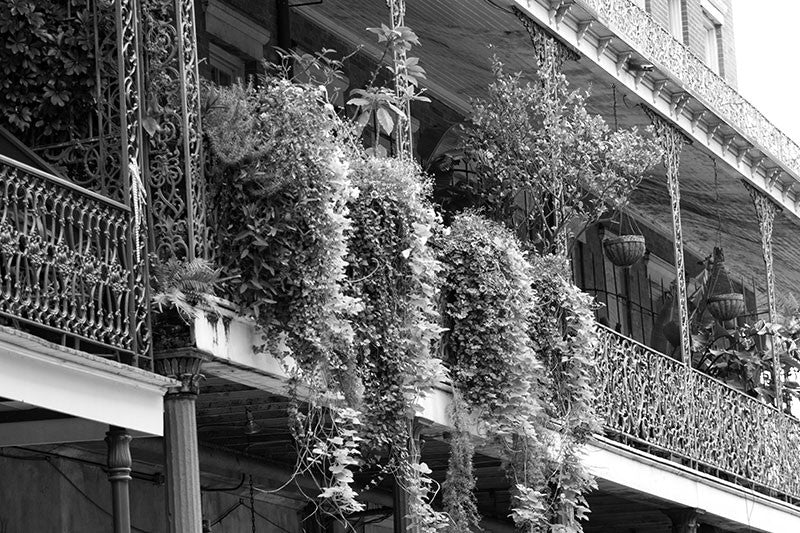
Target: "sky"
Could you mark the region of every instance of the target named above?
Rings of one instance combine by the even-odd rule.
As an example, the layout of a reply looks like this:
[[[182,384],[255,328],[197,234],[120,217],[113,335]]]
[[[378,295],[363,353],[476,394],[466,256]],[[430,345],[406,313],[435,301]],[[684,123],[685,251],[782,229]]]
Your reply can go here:
[[[754,105],[775,125],[800,145],[800,74],[800,46],[797,37],[798,30],[797,23],[800,18],[800,3],[796,0],[733,0],[734,26],[736,44],[738,91]]]

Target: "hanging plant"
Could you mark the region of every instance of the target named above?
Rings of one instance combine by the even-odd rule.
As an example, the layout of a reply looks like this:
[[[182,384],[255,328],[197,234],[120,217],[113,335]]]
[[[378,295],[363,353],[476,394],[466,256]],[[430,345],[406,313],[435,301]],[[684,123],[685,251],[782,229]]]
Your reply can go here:
[[[239,274],[231,284],[236,300],[259,324],[271,350],[285,346],[304,372],[336,374],[346,371],[348,354],[353,336],[347,317],[356,309],[357,302],[343,293],[341,288],[345,275],[346,239],[351,227],[346,204],[357,194],[351,183],[347,159],[349,131],[336,115],[324,90],[318,87],[295,85],[286,80],[268,78],[257,88],[235,85],[228,88],[211,88],[208,92],[208,111],[203,121],[215,163],[212,171],[219,226],[220,259],[229,274]]]
[[[359,379],[359,408],[364,412],[364,457],[401,482],[409,496],[409,506],[421,531],[433,531],[446,520],[429,506],[436,492],[435,483],[428,475],[430,471],[415,453],[410,427],[420,399],[439,381],[443,373],[440,361],[433,351],[441,333],[437,299],[441,266],[428,242],[438,227],[439,220],[429,201],[430,184],[417,164],[409,160],[363,156],[352,161],[353,182],[359,189],[359,195],[349,203],[353,227],[349,240],[348,273],[348,295],[359,300],[363,306],[353,319],[355,334],[355,373]]]
[[[740,292],[736,291],[727,269],[722,248],[715,247],[710,272],[705,290],[706,298],[706,307],[713,317],[721,322],[732,320],[744,314],[745,308],[744,295]]]
[[[569,266],[565,259],[557,256],[531,257],[535,305],[531,314],[529,333],[537,358],[544,367],[547,387],[542,394],[543,404],[549,419],[554,421],[559,436],[548,446],[548,450],[557,450],[550,458],[547,495],[549,520],[557,516],[565,522],[559,530],[564,533],[582,531],[579,521],[586,519],[589,509],[584,494],[596,487],[593,478],[580,459],[580,450],[592,434],[601,432],[601,426],[594,407],[596,390],[593,385],[595,362],[600,343],[594,315],[596,305],[593,299],[569,281]]]
[[[406,448],[408,420],[413,418],[418,401],[441,377],[440,360],[431,352],[441,332],[436,299],[441,266],[427,242],[440,223],[428,199],[430,184],[416,163],[405,160],[367,156],[352,161],[352,178],[360,194],[348,204],[353,226],[350,236],[347,273],[349,282],[347,294],[361,302],[361,310],[353,317],[357,371],[362,387],[361,404],[368,421],[366,437],[376,452],[387,451],[391,454]]]
[[[625,268],[633,265],[643,258],[646,252],[646,242],[634,219],[619,209],[617,212],[619,218],[618,223],[620,235],[604,238],[602,242],[604,252],[606,256],[614,265]]]
[[[444,324],[447,329],[443,341],[443,358],[455,389],[464,402],[467,412],[476,419],[503,454],[514,488],[513,517],[519,527],[536,527],[546,519],[544,504],[546,450],[543,444],[542,432],[546,424],[539,394],[543,389],[544,371],[535,356],[528,330],[535,302],[530,267],[522,252],[520,243],[504,227],[468,212],[455,217],[449,231],[440,244],[442,261],[445,265],[445,280],[441,296]],[[470,481],[449,479],[448,486],[469,485]],[[453,509],[454,515],[470,516],[469,508]],[[463,447],[451,453],[464,454]]]

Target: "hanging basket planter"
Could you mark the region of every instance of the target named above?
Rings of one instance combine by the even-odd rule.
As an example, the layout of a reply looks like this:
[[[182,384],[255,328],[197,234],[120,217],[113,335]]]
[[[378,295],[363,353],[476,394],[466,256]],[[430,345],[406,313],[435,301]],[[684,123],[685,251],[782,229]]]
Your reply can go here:
[[[732,320],[744,314],[746,309],[743,293],[737,292],[726,266],[723,250],[715,246],[713,254],[713,262],[706,288],[707,294],[706,307],[710,314],[719,322],[724,322]]]
[[[646,251],[645,238],[641,235],[621,235],[616,237],[610,237],[603,240],[603,247],[605,254],[614,265],[621,267],[629,267],[636,263],[644,257]]]
[[[739,293],[724,293],[712,295],[708,299],[707,308],[713,317],[717,320],[721,322],[732,320],[744,314],[745,308],[744,296]]]

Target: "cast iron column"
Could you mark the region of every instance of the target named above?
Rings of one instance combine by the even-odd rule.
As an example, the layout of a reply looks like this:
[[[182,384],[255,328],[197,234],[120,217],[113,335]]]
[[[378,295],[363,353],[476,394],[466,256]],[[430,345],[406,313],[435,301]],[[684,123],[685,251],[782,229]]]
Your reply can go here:
[[[773,324],[777,318],[777,309],[773,257],[773,228],[776,215],[781,209],[771,201],[767,195],[757,190],[749,184],[745,183],[754,205],[758,219],[762,246],[762,255],[765,266],[765,278],[767,293],[769,320]],[[775,352],[773,339],[771,335],[769,339],[772,358],[772,367],[773,383],[775,394],[775,405],[779,410],[784,410],[783,401],[782,383],[783,379],[780,356]]]
[[[668,191],[670,196],[673,227],[673,247],[676,282],[676,298],[678,303],[681,359],[687,367],[691,367],[691,340],[689,326],[688,295],[684,262],[683,242],[680,200],[679,169],[681,152],[686,139],[674,126],[646,107],[641,107],[651,120],[656,134],[664,150],[663,162],[666,170]]]
[[[179,380],[181,384],[168,392],[164,402],[164,412],[165,430],[164,443],[167,497],[167,515],[170,533],[202,533],[202,523],[199,460],[196,425],[195,404],[199,391],[199,383],[203,377],[200,373],[200,368],[205,357],[194,349],[182,349],[166,353],[156,354],[156,366],[161,374]]]
[[[129,485],[132,461],[129,444],[132,437],[122,428],[111,426],[106,434],[108,478],[112,486],[113,533],[131,533],[130,516]]]

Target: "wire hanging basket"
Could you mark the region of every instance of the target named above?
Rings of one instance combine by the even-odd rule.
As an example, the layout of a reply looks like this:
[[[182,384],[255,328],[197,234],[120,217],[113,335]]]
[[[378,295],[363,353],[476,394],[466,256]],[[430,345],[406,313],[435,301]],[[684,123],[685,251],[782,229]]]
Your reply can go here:
[[[732,320],[744,314],[745,310],[744,295],[735,289],[725,264],[723,249],[715,246],[712,269],[707,284],[707,309],[717,321],[724,322]]]
[[[630,267],[642,259],[646,252],[646,244],[644,236],[640,234],[638,227],[632,218],[620,211],[619,214],[620,218],[619,222],[620,234],[614,237],[608,237],[603,239],[603,249],[606,256],[614,265],[621,267]],[[626,218],[628,221],[628,233],[625,233],[625,224]]]

